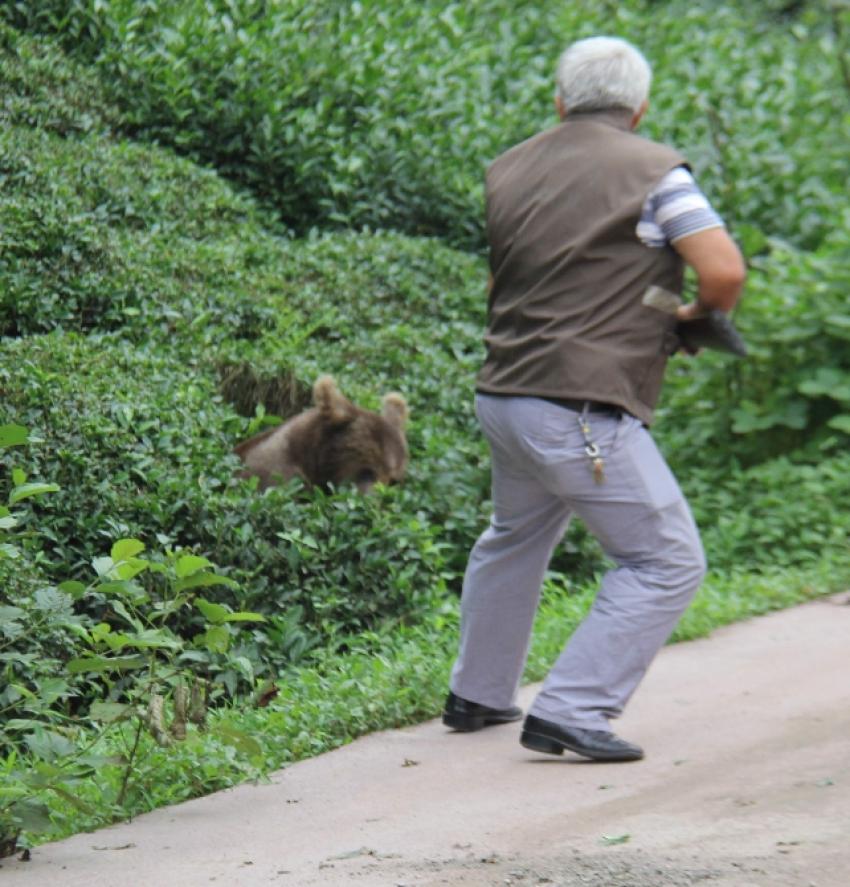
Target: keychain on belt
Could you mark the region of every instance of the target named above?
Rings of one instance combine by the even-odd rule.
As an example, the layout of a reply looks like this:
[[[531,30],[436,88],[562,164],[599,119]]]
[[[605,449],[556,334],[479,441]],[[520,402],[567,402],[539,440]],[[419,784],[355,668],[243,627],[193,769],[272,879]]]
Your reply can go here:
[[[585,410],[578,417],[578,421],[585,440],[585,451],[591,463],[594,480],[597,484],[601,484],[604,480],[604,461],[599,446],[592,440],[591,433],[591,428],[587,418],[587,414]]]

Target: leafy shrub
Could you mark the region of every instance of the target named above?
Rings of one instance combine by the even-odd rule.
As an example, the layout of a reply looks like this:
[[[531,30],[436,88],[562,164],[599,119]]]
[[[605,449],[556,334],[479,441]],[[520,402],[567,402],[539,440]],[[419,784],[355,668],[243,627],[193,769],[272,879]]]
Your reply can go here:
[[[712,568],[724,572],[738,569],[761,570],[811,566],[824,557],[850,555],[850,517],[842,506],[850,494],[850,460],[845,452],[816,459],[779,457],[747,469],[730,468],[726,484],[718,485],[716,473],[693,466],[682,478],[697,520],[701,527]]]
[[[209,560],[177,551],[151,559],[141,556],[145,547],[139,540],[123,539],[112,545],[110,556],[97,558],[93,563],[98,578],[91,582],[65,581],[58,587],[36,587],[32,595],[16,594],[13,605],[0,598],[0,671],[4,679],[0,700],[0,770],[4,771],[0,794],[0,857],[14,853],[21,833],[49,832],[53,825],[46,800],[54,794],[87,813],[87,806],[74,794],[74,786],[85,779],[99,784],[104,771],[117,770],[119,786],[107,815],[122,814],[130,785],[135,789],[141,734],[145,727],[158,745],[166,747],[189,736],[189,724],[205,726],[207,701],[222,694],[205,690],[211,664],[242,667],[250,681],[250,664],[227,656],[234,633],[233,624],[262,621],[263,617],[210,602],[201,595],[211,587],[233,582],[213,572]],[[60,489],[54,484],[29,481],[21,468],[13,468],[7,506],[0,507],[0,567],[20,559],[18,516],[9,507]],[[136,736],[125,745],[126,755],[107,757],[92,753],[92,746],[125,727]],[[174,632],[170,624],[180,611],[194,606],[202,617],[200,629],[192,639]],[[28,429],[17,424],[0,425],[0,452],[28,443]],[[75,612],[75,603],[91,597],[99,607],[97,618]],[[250,740],[232,728],[225,731],[224,741],[248,746]],[[38,532],[29,532],[29,548],[40,549]],[[170,724],[166,721],[165,693],[172,699]],[[99,735],[92,739],[90,723],[103,724]],[[28,768],[19,768],[18,756],[28,758]],[[80,722],[81,710],[89,724]]]
[[[470,410],[474,374],[480,361],[484,269],[480,260],[431,240],[374,234],[317,236],[295,243],[267,231],[268,216],[211,174],[156,149],[116,141],[108,129],[78,127],[73,120],[99,106],[90,81],[80,77],[80,97],[63,133],[26,127],[19,112],[0,144],[7,173],[3,216],[11,220],[0,266],[6,332],[18,335],[62,328],[117,333],[144,346],[144,357],[102,340],[90,346],[68,338],[48,360],[49,344],[27,365],[28,346],[8,353],[25,360],[9,402],[42,428],[56,418],[44,405],[62,406],[59,427],[68,429],[57,451],[68,454],[67,439],[80,441],[71,469],[54,473],[61,481],[88,467],[92,525],[105,518],[118,533],[167,532],[186,545],[236,544],[229,522],[229,447],[251,428],[256,410],[277,411],[267,392],[285,386],[294,412],[318,372],[335,372],[350,395],[373,406],[382,391],[402,387],[412,405],[410,490],[424,503],[426,547],[438,529],[442,563],[434,569],[456,589],[469,546],[486,518],[487,462]],[[697,443],[703,452],[728,452],[715,444],[728,438],[732,451],[752,460],[794,449],[831,421],[831,435],[841,431],[842,332],[840,307],[814,276],[840,279],[840,236],[829,238],[813,258],[751,230],[754,280],[740,319],[755,356],[743,365],[709,357],[673,370],[659,429],[674,461]],[[22,83],[49,76],[61,85],[75,82],[73,65],[21,36],[3,62]],[[93,556],[94,544],[79,537],[73,506],[60,498],[53,544],[58,563],[76,571]],[[593,571],[599,554],[576,527],[555,560],[555,568]],[[161,14],[185,16],[191,4],[166,13],[148,4],[133,28],[153,27]],[[137,373],[149,382],[142,391],[132,378],[125,393],[113,398],[113,380]],[[616,15],[651,40],[650,26],[623,7]],[[173,403],[171,392],[193,379],[187,409]],[[790,335],[796,342],[794,359],[767,346]],[[462,13],[454,10],[439,27],[461,29]],[[222,389],[247,420],[237,419],[221,396]],[[19,107],[46,102],[36,90]],[[366,514],[340,509],[359,527]],[[166,341],[174,352],[165,358],[153,350]],[[58,376],[63,395],[46,394]],[[212,36],[229,34],[222,18]],[[93,468],[84,446],[100,454]],[[363,10],[351,22],[373,22]],[[83,7],[78,3],[66,11],[73,18]],[[120,460],[133,453],[132,467]],[[688,19],[701,21],[699,8]]]
[[[849,281],[845,227],[838,226],[817,252],[803,253],[780,241],[766,241],[764,253],[751,259],[751,273],[737,319],[750,348],[750,355],[742,361],[704,353],[694,360],[677,358],[668,372],[658,430],[675,460],[691,464],[697,452],[700,465],[722,470],[732,456],[750,465],[802,449],[817,461],[843,449],[850,429],[850,366],[847,343],[850,333],[850,314],[847,309],[846,294]]]
[[[191,372],[180,361],[138,349],[67,336],[30,338],[5,349],[10,361],[0,368],[0,384],[5,402],[43,441],[32,449],[32,472],[63,487],[53,498],[51,519],[39,535],[46,557],[41,569],[51,578],[78,575],[96,557],[103,537],[167,538],[175,545],[215,555],[218,564],[243,583],[240,593],[219,590],[221,601],[241,610],[246,601],[283,619],[297,608],[312,631],[345,632],[413,613],[440,590],[443,564],[433,525],[411,507],[411,493],[403,491],[367,498],[343,494],[325,503],[320,494],[296,496],[291,489],[258,496],[249,484],[234,479],[237,460],[230,453],[234,430],[246,424],[231,412],[216,389],[213,373]],[[264,654],[280,662],[273,649]]]
[[[654,62],[652,104],[642,128],[651,136],[677,144],[691,161],[701,184],[750,255],[766,237],[780,237],[808,249],[816,247],[833,229],[831,219],[843,211],[842,184],[846,162],[840,144],[841,115],[834,113],[835,105],[846,104],[848,93],[840,75],[840,61],[850,52],[823,13],[822,4],[795,4],[798,14],[782,16],[780,4],[670,2],[657,5],[657,15],[634,14],[625,3],[618,20]]]
[[[193,323],[210,314],[219,314],[235,336],[251,337],[270,321],[249,304],[220,304],[241,286],[253,259],[260,266],[274,250],[274,239],[263,231],[256,207],[232,192],[216,176],[158,150],[115,141],[101,134],[63,137],[38,128],[12,124],[0,131],[0,178],[4,182],[0,204],[4,224],[0,234],[0,334],[17,336],[49,331],[56,328],[109,331],[133,327],[146,338],[158,330],[169,336],[176,325]],[[209,258],[212,249],[229,262],[226,276]],[[243,238],[250,232],[255,242],[249,247]],[[262,271],[250,276],[263,280]]]
[[[655,92],[647,131],[676,141],[693,162],[728,219],[812,246],[829,230],[828,218],[844,201],[841,117],[831,112],[843,89],[838,59],[844,47],[814,3],[794,18],[791,28],[773,10],[746,3],[603,3],[593,6],[549,2],[521,8],[502,2],[473,6],[456,3],[314,5],[288,2],[269,5],[253,0],[187,0],[178,4],[108,0],[65,0],[31,11],[16,3],[7,13],[20,25],[58,30],[65,43],[94,59],[131,132],[172,145],[252,187],[299,234],[321,226],[396,228],[412,234],[437,235],[466,248],[481,247],[482,169],[498,152],[555,121],[551,114],[552,74],[558,52],[572,39],[596,33],[621,33],[643,46],[656,65]]]
[[[63,137],[72,137],[92,133],[108,133],[119,126],[121,119],[119,111],[104,95],[96,72],[89,67],[71,64],[60,47],[51,42],[35,39],[19,32],[0,21],[0,117],[6,126],[21,126],[35,128]]]
[[[536,64],[534,51],[521,45],[523,38],[549,34],[540,11],[529,10],[519,38],[504,28],[500,47],[481,46],[472,68],[457,53],[461,41],[491,33],[502,11],[480,10],[472,16],[461,5],[417,11],[396,4],[360,5],[334,9],[284,4],[267,9],[250,0],[217,4],[198,2],[166,7],[152,3],[71,3],[59,24],[61,33],[79,37],[92,26],[98,35],[86,44],[125,108],[128,128],[178,146],[246,183],[277,206],[286,222],[301,232],[318,223],[398,227],[415,234],[442,234],[448,226],[458,229],[458,241],[475,242],[479,239],[480,168],[468,162],[468,145],[489,146],[493,137],[477,114],[479,84],[497,94],[507,90],[493,71],[518,55]],[[28,26],[50,26],[49,16],[23,16]],[[465,139],[450,138],[461,127]]]

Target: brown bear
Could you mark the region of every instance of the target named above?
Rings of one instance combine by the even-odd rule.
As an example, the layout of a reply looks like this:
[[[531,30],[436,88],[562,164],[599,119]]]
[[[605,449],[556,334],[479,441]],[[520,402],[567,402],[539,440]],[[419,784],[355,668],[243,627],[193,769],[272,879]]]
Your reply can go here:
[[[361,492],[368,492],[375,483],[387,484],[401,481],[407,465],[408,453],[405,431],[408,409],[405,399],[398,392],[384,395],[382,414],[360,408],[343,396],[332,377],[325,375],[316,380],[313,390],[313,407],[277,426],[262,432],[238,444],[233,450],[245,464],[240,477],[258,476],[260,491],[298,476],[308,484],[324,487],[353,481]]]

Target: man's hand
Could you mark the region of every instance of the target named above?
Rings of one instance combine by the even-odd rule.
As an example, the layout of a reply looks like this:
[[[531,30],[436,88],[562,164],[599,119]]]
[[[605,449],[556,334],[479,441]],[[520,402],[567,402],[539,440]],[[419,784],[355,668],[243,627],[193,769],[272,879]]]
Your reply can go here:
[[[707,308],[698,301],[694,301],[689,303],[678,306],[676,312],[677,320],[684,321],[695,319],[706,315],[710,309]]]

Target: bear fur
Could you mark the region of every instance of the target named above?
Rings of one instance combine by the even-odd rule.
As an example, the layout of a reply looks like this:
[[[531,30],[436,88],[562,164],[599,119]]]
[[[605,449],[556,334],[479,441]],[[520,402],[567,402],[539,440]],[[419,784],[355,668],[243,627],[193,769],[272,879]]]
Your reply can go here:
[[[354,404],[341,393],[332,377],[325,375],[316,380],[313,390],[313,407],[277,426],[262,432],[238,444],[234,450],[245,465],[239,476],[244,477],[258,476],[260,491],[298,476],[308,484],[323,487],[352,482],[365,494],[377,483],[388,484],[401,481],[407,467],[408,455],[405,427],[409,412],[404,396],[394,392],[384,395],[381,414],[366,410]]]

